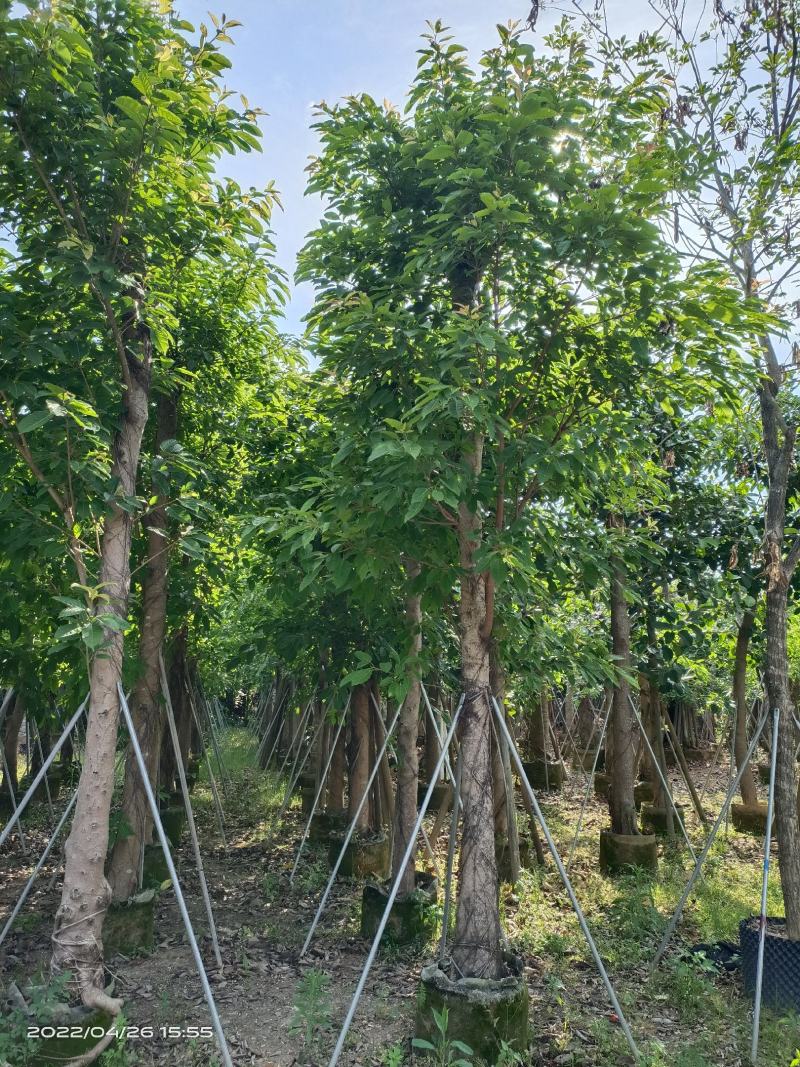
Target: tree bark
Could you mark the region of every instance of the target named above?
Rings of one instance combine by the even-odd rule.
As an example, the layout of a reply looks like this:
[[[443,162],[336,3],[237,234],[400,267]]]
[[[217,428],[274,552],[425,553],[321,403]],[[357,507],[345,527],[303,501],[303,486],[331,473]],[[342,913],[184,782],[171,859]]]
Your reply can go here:
[[[348,817],[353,820],[366,789],[370,770],[370,727],[369,682],[357,686],[353,689],[350,708],[351,714],[351,727],[349,761],[349,794]],[[368,798],[355,821],[356,830],[367,831],[372,825],[371,803]]]
[[[85,1006],[103,1008],[117,1015],[122,1003],[103,992],[102,924],[112,894],[104,875],[113,785],[123,654],[123,634],[117,629],[104,625],[104,648],[92,658],[90,669],[90,697],[83,765],[71,831],[65,846],[65,869],[60,906],[57,910],[53,935],[52,971],[71,972]],[[131,317],[127,328],[125,357],[127,371],[120,423],[112,445],[112,475],[118,497],[134,499],[142,438],[148,415],[151,356],[150,331]],[[127,619],[130,578],[130,557],[133,517],[129,509],[113,502],[105,518],[101,544],[100,581],[106,600],[95,609],[101,625],[110,614]]]
[[[501,789],[502,808],[504,815],[502,822],[503,839],[507,843],[509,859],[509,876],[512,884],[516,884],[519,878],[521,865],[518,826],[515,799],[515,793],[509,748],[504,733],[497,727],[494,731],[495,745],[500,765],[500,780],[495,781],[496,788]],[[490,678],[491,688],[501,713],[505,718],[505,672],[498,656],[496,647],[493,642],[490,654]]]
[[[529,717],[527,753],[530,760],[543,760],[548,758],[549,751],[548,736],[549,710],[547,693],[543,690],[539,695]]]
[[[588,750],[594,743],[596,730],[595,723],[595,714],[591,699],[586,695],[579,700],[577,711],[577,739],[579,744],[584,750]]]
[[[408,863],[402,868],[402,860],[411,839],[417,815],[418,767],[417,740],[421,695],[419,659],[422,647],[422,624],[421,595],[413,591],[413,585],[421,572],[420,563],[409,558],[404,563],[408,591],[405,603],[406,624],[409,632],[410,644],[406,668],[407,692],[402,705],[398,727],[397,755],[398,759],[394,814],[392,856],[392,879],[400,879],[398,892],[401,897],[415,890],[416,845],[412,849]]]
[[[491,754],[490,655],[491,635],[487,626],[486,579],[476,571],[475,554],[483,537],[480,515],[462,501],[458,514],[458,535],[461,571],[459,610],[462,682],[464,697],[459,728],[462,764],[461,797],[463,805],[456,926],[452,954],[458,973],[466,977],[496,978],[502,974],[501,928],[498,904],[499,888],[494,839]],[[475,433],[470,452],[465,456],[475,476],[481,471],[483,439]]]
[[[786,501],[789,473],[793,457],[796,429],[786,425],[778,405],[777,395],[783,378],[768,339],[764,349],[767,374],[761,384],[760,395],[762,430],[769,475],[765,522],[764,552],[767,578],[765,631],[766,637],[765,682],[769,709],[780,709],[780,720],[776,775],[775,804],[780,872],[785,908],[787,937],[800,941],[800,825],[798,821],[797,784],[795,756],[796,732],[793,721],[794,709],[790,693],[787,644],[787,600],[789,583],[796,563],[797,543],[792,550],[793,561],[787,567],[784,552]]]
[[[741,771],[744,766],[749,746],[748,728],[749,710],[747,703],[746,682],[748,652],[756,613],[752,610],[745,610],[738,628],[735,651],[733,683],[733,691],[736,719],[735,726],[734,749],[737,770]],[[740,790],[743,803],[749,806],[757,805],[758,793],[751,762],[746,762],[740,782]]]
[[[345,734],[346,730],[342,729],[338,736],[332,758],[328,776],[325,808],[327,812],[338,815],[345,813],[345,801],[346,747]]]
[[[131,714],[146,766],[151,787],[156,785],[164,724],[164,704],[161,692],[160,658],[166,629],[169,563],[169,545],[167,533],[167,497],[160,493],[147,519],[147,557],[142,589],[142,613],[140,629],[139,670],[130,705]],[[133,747],[129,742],[126,757],[121,813],[129,833],[118,838],[112,853],[108,874],[113,900],[120,902],[132,897],[139,887],[140,858],[142,850],[152,837],[152,822],[149,805]],[[160,393],[158,400],[155,448],[157,453],[166,441],[174,440],[177,434],[178,414],[177,393]]]
[[[612,832],[623,835],[633,835],[638,833],[634,794],[637,748],[637,725],[630,703],[630,691],[627,677],[620,676],[613,690],[611,721],[613,756],[609,794],[609,804]],[[630,635],[630,620],[625,596],[626,576],[624,563],[619,552],[612,552],[610,586],[612,654],[617,667],[629,675],[631,670]],[[608,522],[609,528],[623,529],[622,518],[610,516]]]
[[[19,795],[18,769],[17,764],[20,729],[25,716],[25,705],[24,698],[20,693],[16,693],[13,699],[12,711],[6,717],[3,738],[4,753],[9,775],[9,781],[3,781],[4,792],[10,795],[9,784],[13,789],[14,796],[18,799]]]
[[[427,714],[423,716],[424,730],[424,755],[425,781],[430,782],[434,776],[440,753],[440,746],[438,737],[429,716]],[[434,705],[434,713],[436,713],[436,708]]]

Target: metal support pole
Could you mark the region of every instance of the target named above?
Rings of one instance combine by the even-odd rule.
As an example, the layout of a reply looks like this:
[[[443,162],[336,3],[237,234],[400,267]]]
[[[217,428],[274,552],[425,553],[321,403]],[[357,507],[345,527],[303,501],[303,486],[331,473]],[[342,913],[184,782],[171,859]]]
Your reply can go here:
[[[304,746],[298,742],[296,754],[283,802],[277,817],[278,823],[283,819],[290,804],[293,792],[301,776],[311,754],[316,744],[324,724],[324,716],[322,716],[308,745]],[[314,699],[313,694],[307,708],[309,712]],[[300,754],[305,750],[301,761]],[[303,725],[298,729],[304,729]]]
[[[767,899],[774,802],[778,739],[781,711],[780,707],[774,707],[773,712],[773,726],[769,789],[765,839],[759,924],[759,938],[754,1006],[753,1030],[751,1048],[751,1061],[755,1065],[757,1061],[759,1043],[765,943],[767,920]]]
[[[225,851],[229,851],[225,831],[225,823],[224,814],[207,746],[203,737],[195,705],[191,693],[189,693],[189,701],[194,721],[197,729],[203,756],[205,760],[217,819],[218,827]]]
[[[443,737],[441,732],[428,696],[424,683],[420,682],[420,686],[424,699],[429,720],[433,728],[440,746],[441,747],[443,743]],[[451,782],[455,780],[453,770],[448,751],[445,758],[445,769],[450,778]],[[462,803],[459,796],[459,803]]]
[[[311,823],[315,814],[321,796],[325,788],[329,772],[333,759],[338,741],[346,720],[343,716],[335,734],[321,778],[315,795],[310,814],[305,827],[290,876],[289,883],[293,884],[294,877],[310,830]]]
[[[439,949],[439,959],[441,963],[444,959],[450,919],[455,852],[461,801],[460,793],[462,770],[462,754],[459,749],[455,775],[453,779],[453,792],[451,816],[450,837],[448,843],[447,864],[444,891],[442,926]]]
[[[25,794],[21,799],[19,805],[9,821],[0,833],[0,848],[5,841],[41,782],[50,766],[55,759],[68,735],[85,710],[89,698],[88,695],[70,720]]]
[[[278,771],[278,777],[282,776],[296,747],[293,738],[287,749],[285,756]],[[305,725],[313,700],[313,695],[306,705],[301,715],[297,730],[298,735],[305,729]],[[292,761],[292,768],[289,774],[289,780],[291,783],[299,757],[299,749],[294,754],[294,758]],[[287,797],[290,795],[291,787],[287,791]]]
[[[390,890],[385,908],[380,922],[332,1055],[327,1067],[335,1067],[338,1062],[361,996],[374,961],[395,900],[397,896],[402,874],[410,860],[422,822],[443,764],[445,755],[455,730],[463,703],[463,698],[450,725],[445,745],[440,753],[433,778],[429,783],[412,832],[396,877]]]
[[[649,752],[653,765],[657,772],[668,803],[671,805],[692,858],[696,863],[697,857],[687,833],[684,822],[677,808],[665,775],[655,754],[638,711],[632,697],[629,692],[629,702],[637,721],[641,733]]]
[[[673,729],[673,725],[667,714],[663,719],[668,741],[687,788],[691,802],[704,829],[708,830],[708,819],[705,813],[692,780],[680,740]]]
[[[142,780],[170,876],[178,905],[201,982],[224,1064],[224,1067],[234,1067],[214,999],[200,953],[170,850],[137,735],[122,687],[118,683],[118,691],[121,708],[127,726]]]
[[[625,1016],[617,997],[569,878],[536,797],[526,775],[518,750],[495,698],[490,697],[498,721],[504,733],[523,788],[527,793],[545,837],[552,856],[564,884],[599,973],[604,984],[629,1046],[636,1060],[640,1060],[640,1054]]]
[[[273,692],[275,688],[274,682],[271,686],[264,703],[262,712],[257,721],[257,726],[259,743],[256,755],[256,763],[260,765],[260,759],[266,743],[267,738],[278,713],[280,705],[277,699],[277,693],[272,716],[269,715],[269,707]]]
[[[280,715],[284,710],[288,701],[289,693],[288,687],[284,687],[284,691],[281,695],[279,685],[276,697],[276,710],[271,723],[271,726],[278,722]],[[264,764],[265,769],[268,768],[271,761],[276,752],[282,732],[282,726],[276,730],[276,735]],[[265,742],[268,734],[265,734]]]
[[[217,739],[213,721],[207,703],[201,698],[201,694],[197,693],[197,703],[204,709],[212,746],[219,771],[223,795],[227,797],[227,789],[226,778],[227,772],[222,759]]]
[[[13,687],[9,687],[5,692],[2,702],[0,705],[0,727],[2,727],[3,722],[4,722],[8,707],[14,695],[15,691]]]
[[[594,778],[599,757],[604,741],[613,704],[613,699],[609,694],[608,705],[599,738],[589,778],[587,783],[577,826],[571,843],[565,870],[569,871],[580,834],[590,794],[593,788]]]
[[[38,862],[21,893],[17,902],[0,934],[0,944],[1,946],[23,906],[34,885],[35,880],[44,864],[61,831],[73,809],[77,800],[78,791],[76,789],[53,832]]]
[[[4,746],[0,743],[0,755],[4,777],[4,782],[10,798],[12,807],[12,819],[17,817],[18,806],[5,753]],[[18,828],[18,836],[20,848],[23,856],[27,856],[27,848],[21,822]]]
[[[682,896],[673,914],[649,969],[651,976],[663,956],[679,921],[687,900],[700,873],[702,865],[712,846],[721,825],[726,818],[730,802],[738,787],[742,776],[756,746],[767,719],[768,711],[765,711],[750,743],[746,757],[728,790],[720,812],[709,834]]]
[[[735,720],[731,727],[730,753],[728,777],[728,784],[727,789],[730,790],[730,784],[733,779],[736,765],[735,749],[736,737],[736,724]],[[725,819],[725,836],[728,837],[729,823],[729,810],[726,810]]]
[[[55,823],[55,815],[50,788],[47,776],[45,776],[44,782],[50,819],[51,830]],[[35,720],[31,720],[34,730],[35,742],[39,751],[40,763],[44,763],[44,756],[39,727]]]
[[[171,700],[163,657],[159,650],[159,661],[162,689],[164,697],[167,721],[174,752],[193,850],[204,903],[207,914],[213,949],[218,968],[222,972],[223,966],[211,902],[207,884],[189,792]]]
[[[393,719],[387,730],[382,744],[381,751],[374,763],[360,800],[344,838],[339,854],[330,874],[327,884],[304,943],[297,958],[302,958],[308,949],[323,912],[350,841],[355,831],[356,824],[366,802],[379,768],[381,759],[399,719],[402,703],[396,711]]]

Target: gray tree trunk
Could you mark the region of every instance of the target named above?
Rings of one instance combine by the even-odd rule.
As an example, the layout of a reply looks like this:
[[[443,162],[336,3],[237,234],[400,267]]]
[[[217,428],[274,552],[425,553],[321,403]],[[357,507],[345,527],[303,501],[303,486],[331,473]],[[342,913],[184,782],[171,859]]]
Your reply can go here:
[[[71,971],[85,1006],[102,1008],[116,1015],[122,1003],[104,993],[102,923],[112,894],[104,874],[112,799],[118,719],[120,713],[118,689],[122,678],[123,636],[120,630],[104,626],[105,648],[93,657],[90,667],[90,695],[84,759],[72,827],[65,848],[65,869],[60,906],[56,914],[53,936],[52,969],[57,973]],[[123,401],[120,424],[112,445],[112,476],[120,496],[134,498],[142,439],[148,415],[151,357],[150,332],[131,318],[126,343],[136,345],[137,354],[126,348],[127,381]],[[133,516],[127,508],[113,502],[105,517],[101,544],[100,583],[107,598],[96,610],[100,623],[109,613],[127,619],[130,581],[130,557]]]
[[[612,832],[623,835],[632,835],[638,833],[634,794],[638,730],[634,714],[630,705],[630,689],[627,677],[620,677],[614,688],[612,701],[611,730],[613,757],[609,795],[609,804]],[[610,593],[612,652],[616,665],[628,674],[631,670],[630,637],[630,620],[625,596],[626,574],[621,555],[614,553],[611,560]],[[609,519],[609,527],[622,528],[622,520],[612,515]]]
[[[164,705],[161,693],[160,657],[166,629],[169,559],[169,543],[167,533],[167,497],[159,495],[146,521],[147,533],[147,559],[142,588],[142,614],[140,628],[139,669],[130,704],[131,715],[145,761],[151,786],[156,786],[164,722]],[[151,813],[133,747],[129,742],[126,758],[121,813],[130,832],[119,837],[112,852],[108,875],[114,901],[120,902],[129,899],[139,887],[140,856],[144,845],[149,843],[152,835]],[[158,395],[155,451],[177,435],[178,409],[177,394],[171,392]]]

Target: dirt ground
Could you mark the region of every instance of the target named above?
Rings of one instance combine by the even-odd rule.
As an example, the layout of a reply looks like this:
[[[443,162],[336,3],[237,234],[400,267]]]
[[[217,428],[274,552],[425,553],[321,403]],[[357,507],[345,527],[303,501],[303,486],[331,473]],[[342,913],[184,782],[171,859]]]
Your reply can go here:
[[[188,837],[177,852],[179,873],[235,1064],[283,1067],[299,1064],[325,1065],[366,956],[369,944],[359,936],[360,884],[338,882],[312,947],[302,961],[297,958],[329,872],[324,849],[308,846],[293,885],[288,879],[304,824],[296,805],[278,828],[269,810],[260,811],[264,794],[257,772],[247,768],[232,781],[226,801],[228,850],[222,848],[209,797],[201,784],[196,794],[197,816],[224,966],[217,972]],[[552,865],[544,875],[529,876],[516,891],[504,886],[501,900],[507,931],[523,953],[530,990],[534,1049],[528,1063],[542,1067],[633,1063],[619,1039],[619,1027],[576,925],[566,894]],[[712,1058],[685,1058],[685,1049],[701,1048],[703,1023],[681,1005],[679,992],[643,994],[646,969],[634,950],[616,959],[615,940],[629,936],[651,957],[668,911],[652,929],[614,929],[615,916],[625,915],[624,899],[602,899],[596,868],[596,840],[608,813],[592,793],[572,873],[606,961],[621,984],[623,1004],[651,1049],[677,1047],[680,1055],[647,1060],[676,1067],[735,1066],[741,1059],[742,1034],[724,1020],[726,1011],[736,1011],[742,1033],[749,1014],[735,978],[714,976],[708,995],[722,1000]],[[209,1016],[173,892],[167,890],[158,898],[155,952],[150,956],[110,959],[109,970],[131,1026],[209,1026]],[[391,1059],[391,1049],[409,1054],[418,974],[426,953],[394,950],[378,956],[341,1061],[344,1067],[411,1062]],[[0,949],[0,980],[20,983],[47,962],[51,918],[58,901],[60,856],[56,848],[14,930]],[[153,1037],[127,1041],[127,1063],[214,1066],[218,1061],[214,1039]],[[1,861],[0,920],[7,916],[46,839],[43,809],[27,832],[30,858],[6,851]],[[543,798],[543,805],[564,855],[583,801],[584,781],[575,771],[561,795]],[[757,889],[760,842],[732,833],[726,846],[737,868],[747,868]],[[711,810],[718,805],[728,771],[714,772],[707,796]],[[704,930],[689,907],[682,932],[689,941]],[[684,855],[675,876],[675,892],[691,868]],[[775,1061],[763,1060],[770,1067],[789,1067],[782,1050]],[[786,1034],[785,1048],[800,1040],[800,1030]],[[443,867],[446,839],[438,843]],[[695,769],[701,786],[707,769]],[[698,844],[702,837],[698,824],[692,835]]]

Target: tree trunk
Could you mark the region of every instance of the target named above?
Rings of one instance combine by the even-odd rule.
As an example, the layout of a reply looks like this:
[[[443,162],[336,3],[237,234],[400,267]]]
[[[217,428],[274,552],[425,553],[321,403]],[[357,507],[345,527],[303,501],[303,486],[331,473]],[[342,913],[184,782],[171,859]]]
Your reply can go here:
[[[348,813],[349,819],[353,820],[366,789],[370,771],[370,725],[369,682],[357,686],[353,689],[350,709],[351,713],[351,725],[349,763],[349,800]],[[368,798],[355,822],[356,830],[367,831],[372,825],[371,803]]]
[[[346,747],[345,734],[346,730],[342,729],[337,739],[328,775],[325,810],[333,814],[343,814],[345,810],[345,801]]]
[[[504,816],[502,823],[503,840],[507,843],[509,859],[509,881],[515,885],[519,878],[521,864],[520,859],[519,836],[516,809],[514,785],[509,748],[504,734],[498,726],[494,731],[495,747],[499,757],[501,778],[495,787],[501,789],[502,805]],[[490,678],[491,688],[501,713],[505,718],[505,672],[498,656],[496,647],[493,642],[490,657]]]
[[[9,784],[13,790],[14,796],[19,799],[18,769],[17,765],[20,729],[25,716],[25,707],[24,698],[18,692],[14,697],[12,709],[6,717],[3,739],[4,753],[10,781],[3,781],[4,792],[10,795]]]
[[[543,690],[539,695],[530,714],[528,726],[528,734],[527,755],[530,760],[543,760],[548,758],[549,749],[548,738],[549,731],[548,727],[549,711],[547,693]]]
[[[160,658],[166,629],[169,561],[169,544],[167,534],[167,496],[160,494],[147,519],[147,560],[142,586],[142,613],[140,629],[139,669],[130,704],[131,714],[146,766],[151,786],[156,786],[164,723],[164,704],[161,692]],[[129,741],[126,757],[121,813],[129,833],[118,837],[112,853],[108,875],[114,901],[121,902],[133,896],[139,887],[140,858],[144,847],[152,838],[152,822],[149,805],[133,748]],[[160,393],[158,400],[155,445],[157,453],[166,441],[174,440],[177,434],[178,412],[177,393]]]
[[[430,782],[434,776],[440,753],[440,746],[436,731],[428,714],[423,715],[424,731],[424,756],[425,778],[426,782]],[[433,711],[436,713],[436,706]]]
[[[394,816],[392,854],[392,879],[400,877],[398,893],[402,896],[415,890],[415,869],[416,847],[412,849],[409,861],[401,873],[402,860],[411,838],[417,815],[418,765],[417,737],[421,696],[419,659],[422,647],[422,618],[420,594],[413,592],[413,585],[421,571],[420,563],[407,559],[404,564],[408,589],[405,606],[406,622],[410,637],[409,655],[406,666],[406,677],[408,688],[401,710],[398,728],[397,756],[398,760]]]
[[[464,696],[460,722],[460,738],[462,765],[461,796],[463,805],[456,926],[452,954],[459,976],[495,978],[502,974],[501,928],[498,904],[499,889],[494,840],[491,752],[490,665],[491,636],[487,625],[486,580],[475,569],[475,553],[482,539],[481,517],[462,502],[458,515],[458,533],[461,569],[459,613],[460,619],[461,670]],[[483,441],[476,435],[468,459],[475,475],[481,470]]]
[[[609,804],[612,832],[623,835],[633,835],[638,833],[634,794],[637,747],[637,726],[631,704],[628,678],[621,675],[614,688],[612,701],[611,730],[613,745],[613,760],[609,793]],[[612,652],[616,666],[627,674],[631,671],[630,636],[630,621],[625,597],[626,581],[625,567],[620,554],[614,553],[611,560],[610,591]],[[619,517],[609,516],[608,527],[622,529],[623,523]]]
[[[735,651],[733,686],[733,693],[736,717],[735,727],[734,750],[737,770],[742,770],[749,746],[748,728],[749,712],[746,691],[746,680],[748,651],[756,613],[752,610],[745,610],[738,628]],[[743,804],[754,807],[758,801],[757,787],[751,764],[748,762],[742,774],[740,788]]]
[[[595,722],[595,714],[591,699],[587,695],[580,699],[577,710],[577,739],[581,748],[587,750],[594,744],[596,731]]]
[[[391,828],[394,823],[395,802],[394,787],[387,746],[384,750],[380,760],[378,772],[382,810],[385,814],[386,825]],[[371,710],[378,750],[382,747],[386,738],[386,726],[381,711],[373,705]]]
[[[118,688],[122,677],[123,636],[119,629],[103,625],[104,647],[90,662],[90,697],[83,765],[71,831],[65,846],[65,869],[60,906],[57,910],[53,935],[52,969],[55,973],[71,971],[86,1007],[102,1007],[116,1015],[122,1003],[104,994],[102,927],[111,892],[104,874],[113,786],[117,729],[120,711]],[[126,349],[127,378],[120,423],[112,445],[112,476],[118,496],[130,499],[135,496],[141,442],[147,419],[151,356],[149,331],[131,319],[140,358]],[[127,619],[130,578],[130,555],[133,517],[129,509],[113,502],[105,518],[101,545],[100,584],[107,599],[96,608],[100,624],[109,614]]]
[[[769,709],[780,709],[780,721],[776,776],[775,806],[780,874],[784,900],[787,937],[800,941],[800,825],[798,821],[794,710],[790,694],[787,646],[787,599],[789,583],[800,551],[797,541],[790,552],[791,559],[784,560],[786,498],[789,475],[794,452],[796,429],[787,425],[780,411],[777,396],[784,376],[767,338],[764,347],[766,373],[759,390],[764,447],[768,465],[769,481],[765,520],[764,551],[767,579],[765,632],[766,636],[765,683]]]

